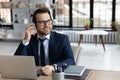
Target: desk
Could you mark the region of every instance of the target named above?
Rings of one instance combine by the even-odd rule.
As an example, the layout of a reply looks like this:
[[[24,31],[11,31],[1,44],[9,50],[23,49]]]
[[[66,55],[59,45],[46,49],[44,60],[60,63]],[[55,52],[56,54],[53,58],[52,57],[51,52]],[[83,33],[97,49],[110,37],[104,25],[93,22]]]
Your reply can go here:
[[[102,70],[93,70],[93,72],[90,76],[88,80],[119,80],[120,78],[120,71],[116,71]]]
[[[116,71],[102,70],[92,70],[92,72],[87,80],[119,80],[120,78],[120,71]],[[50,76],[41,76],[36,80],[52,80],[52,77]],[[21,79],[0,79],[1,80],[23,80]],[[67,80],[77,80],[75,79],[64,79]],[[76,79],[79,80],[81,79]]]
[[[119,80],[120,78],[119,74],[120,76],[120,71],[115,71],[101,70],[93,70],[91,75],[90,73],[90,78],[89,76],[88,80]],[[52,80],[50,76],[48,77],[42,76],[44,77],[42,77],[37,80]],[[76,79],[64,79],[67,80],[76,80]],[[78,78],[77,80],[80,80]]]
[[[105,50],[105,48],[103,36],[108,34],[108,32],[106,31],[100,30],[96,30],[95,29],[91,30],[79,31],[78,33],[78,31],[75,33],[80,35],[80,38],[78,42],[78,44],[79,46],[82,40],[83,40],[83,36],[86,35],[93,35],[94,37],[95,42],[97,45],[97,37],[98,35],[100,39],[103,46],[104,52]]]

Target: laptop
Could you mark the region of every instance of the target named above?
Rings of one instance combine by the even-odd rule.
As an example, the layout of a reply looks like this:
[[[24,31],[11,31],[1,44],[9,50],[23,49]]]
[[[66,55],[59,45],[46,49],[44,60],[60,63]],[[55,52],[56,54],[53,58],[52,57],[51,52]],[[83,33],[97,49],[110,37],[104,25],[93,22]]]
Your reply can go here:
[[[0,55],[0,71],[1,77],[5,78],[16,79],[34,79],[32,80],[36,79],[35,80],[37,79],[37,70],[35,64],[34,57],[32,56],[8,56]]]

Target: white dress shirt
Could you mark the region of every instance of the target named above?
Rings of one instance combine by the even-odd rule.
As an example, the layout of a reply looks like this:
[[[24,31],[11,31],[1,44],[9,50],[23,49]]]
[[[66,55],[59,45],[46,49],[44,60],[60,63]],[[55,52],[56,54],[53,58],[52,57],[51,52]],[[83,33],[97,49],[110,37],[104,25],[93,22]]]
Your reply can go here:
[[[45,52],[45,61],[46,65],[49,65],[49,56],[48,58],[49,52],[48,53],[49,49],[49,44],[50,34],[48,34],[45,38],[47,39],[43,42],[44,46],[45,50],[44,48]],[[38,53],[40,57],[40,46],[41,44],[39,40],[40,37],[37,35],[38,43]],[[30,43],[28,41],[27,43],[24,39],[22,42],[24,46],[26,46]],[[40,60],[40,62],[41,62],[41,61]]]

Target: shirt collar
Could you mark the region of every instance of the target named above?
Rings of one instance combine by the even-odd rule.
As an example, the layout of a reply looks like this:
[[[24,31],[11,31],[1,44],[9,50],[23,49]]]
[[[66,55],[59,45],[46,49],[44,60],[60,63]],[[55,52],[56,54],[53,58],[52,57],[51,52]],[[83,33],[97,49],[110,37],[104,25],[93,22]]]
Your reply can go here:
[[[49,34],[44,37],[49,40],[50,38],[50,32]],[[41,38],[41,37],[37,35],[37,39]]]

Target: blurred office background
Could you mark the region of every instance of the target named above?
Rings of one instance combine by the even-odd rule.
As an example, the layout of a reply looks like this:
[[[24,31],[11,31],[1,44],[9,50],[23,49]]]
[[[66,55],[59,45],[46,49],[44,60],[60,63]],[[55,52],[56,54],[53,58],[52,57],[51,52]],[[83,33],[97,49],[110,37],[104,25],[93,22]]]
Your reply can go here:
[[[32,18],[31,16],[35,9],[39,8],[40,7],[48,7],[50,10],[53,17],[53,30],[56,31],[61,32],[64,34],[68,35],[71,45],[74,45],[78,47],[78,43],[80,36],[79,34],[76,34],[76,31],[83,31],[87,29],[94,29],[106,31],[108,32],[108,35],[103,36],[105,44],[106,50],[105,52],[102,47],[101,42],[99,39],[97,40],[98,44],[99,45],[95,46],[93,36],[89,35],[85,35],[82,42],[80,46],[79,56],[77,65],[83,65],[89,68],[115,70],[120,70],[120,59],[119,61],[120,56],[119,52],[120,52],[120,14],[120,9],[119,11],[120,5],[120,0],[0,0],[0,54],[3,55],[13,55],[19,43],[20,43],[24,36],[24,31],[28,23],[32,23]]]

